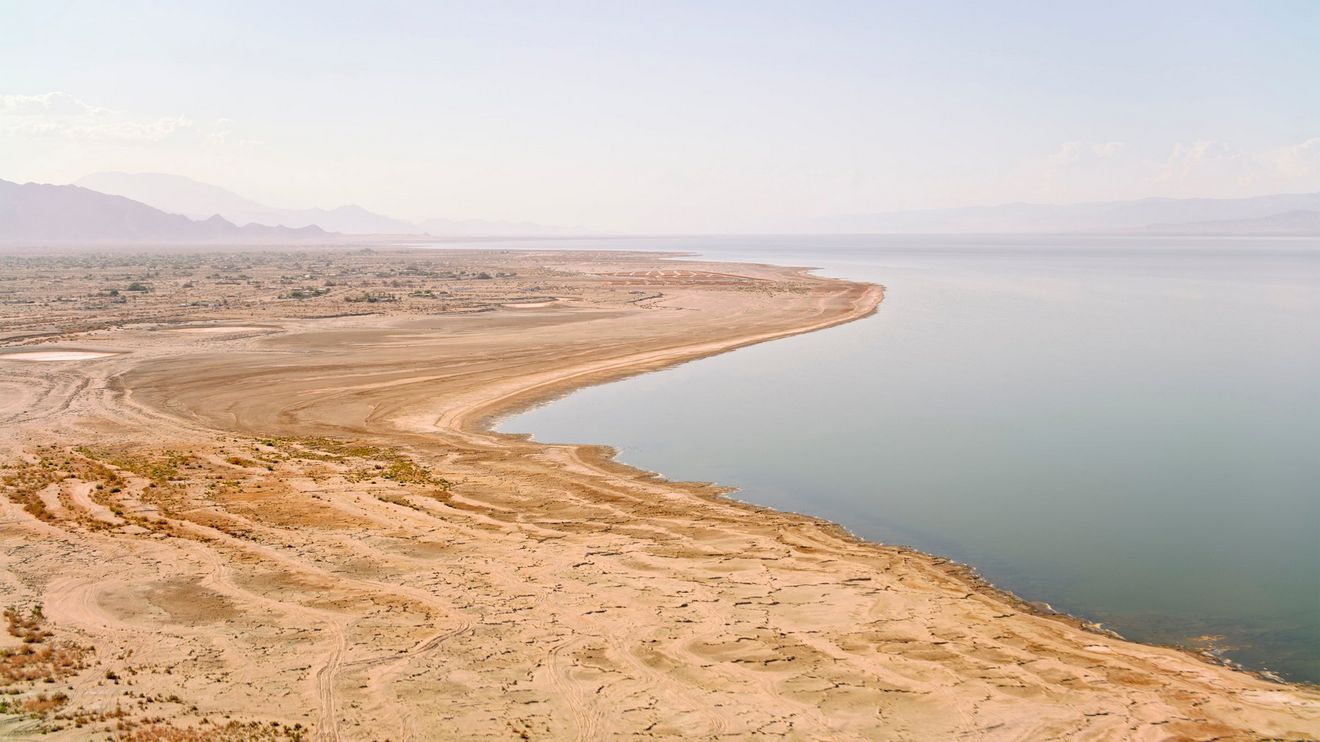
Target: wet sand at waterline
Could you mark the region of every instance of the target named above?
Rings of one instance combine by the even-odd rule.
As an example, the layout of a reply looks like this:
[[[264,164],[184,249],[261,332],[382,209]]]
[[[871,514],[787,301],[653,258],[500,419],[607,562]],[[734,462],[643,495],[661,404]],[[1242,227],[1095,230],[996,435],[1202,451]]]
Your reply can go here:
[[[190,729],[233,738],[313,736],[318,739],[605,738],[630,734],[855,739],[1031,739],[1308,738],[1320,734],[1320,693],[1261,679],[1177,650],[1131,643],[1034,610],[943,559],[856,539],[832,524],[724,500],[716,487],[668,482],[615,463],[603,447],[547,445],[487,431],[490,418],[587,385],[865,317],[882,304],[876,285],[817,278],[795,269],[678,261],[615,253],[435,254],[416,258],[517,277],[470,284],[484,294],[461,305],[407,300],[363,308],[332,295],[304,304],[255,295],[210,320],[280,325],[257,337],[155,332],[152,326],[65,322],[66,332],[42,342],[75,342],[87,335],[130,351],[92,364],[10,364],[0,390],[0,445],[7,461],[0,522],[0,602],[16,607],[15,632],[50,632],[36,644],[52,648],[41,667],[57,684],[0,676],[21,702],[58,688],[60,716],[0,717],[0,736],[79,739],[121,723],[159,734]],[[546,286],[574,299],[546,313],[501,307]],[[364,275],[399,262],[398,253],[351,258]],[[0,648],[17,649],[22,639],[5,635]]]

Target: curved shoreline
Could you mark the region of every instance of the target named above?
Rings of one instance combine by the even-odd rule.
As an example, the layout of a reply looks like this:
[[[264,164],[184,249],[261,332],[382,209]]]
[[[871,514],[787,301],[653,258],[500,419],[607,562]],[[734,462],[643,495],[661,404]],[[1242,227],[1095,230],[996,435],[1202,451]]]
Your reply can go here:
[[[869,317],[878,311],[884,298],[884,287],[876,284],[822,278],[865,288],[853,301],[852,309],[844,314],[790,329],[759,333],[729,340],[703,342],[657,351],[646,351],[629,357],[586,363],[579,367],[555,371],[514,380],[508,385],[517,387],[508,391],[503,389],[493,396],[450,411],[436,420],[437,426],[469,432],[502,435],[490,429],[494,421],[579,389],[666,368],[762,343],[825,329]]]
[[[571,451],[574,458],[601,475],[631,481],[654,480],[661,484],[694,484],[708,490],[704,495],[758,513],[769,513],[801,519],[860,546],[893,549],[921,558],[963,581],[972,589],[1007,601],[1020,611],[1102,636],[1176,651],[1213,666],[1222,667],[1282,686],[1316,688],[1320,685],[1284,679],[1270,672],[1245,666],[1226,657],[1173,644],[1133,640],[1086,617],[1052,609],[1038,601],[1030,601],[984,578],[973,565],[908,546],[877,541],[860,536],[841,523],[802,512],[788,511],[728,497],[736,488],[717,482],[681,482],[669,479],[663,472],[650,471],[617,460],[618,451],[607,443],[564,443],[533,440],[527,433],[506,433],[493,430],[498,421],[535,407],[551,403],[580,389],[616,382],[763,343],[838,326],[870,317],[878,312],[886,295],[884,285],[832,277],[812,276],[820,280],[867,287],[849,313],[831,319],[805,324],[799,328],[763,333],[725,341],[696,343],[666,350],[640,353],[632,357],[587,363],[581,366],[512,380],[515,388],[453,408],[435,420],[433,432],[443,431],[464,435],[469,440],[506,441]],[[759,264],[767,267],[794,270],[806,275],[818,269]],[[749,265],[745,263],[729,263],[734,267]]]
[[[577,388],[867,316],[883,298],[880,288],[776,267],[685,262],[680,272],[654,256],[558,254],[554,257],[426,255],[437,266],[527,273],[503,284],[470,283],[491,301],[552,289],[575,297],[568,309],[433,313],[428,298],[377,315],[325,320],[333,301],[216,318],[237,323],[279,320],[282,332],[222,339],[131,326],[112,334],[131,353],[92,364],[28,370],[6,386],[7,443],[29,488],[0,498],[1,563],[0,590],[6,601],[42,605],[57,632],[96,649],[107,665],[69,680],[75,704],[110,697],[102,673],[124,670],[125,653],[162,671],[136,677],[134,692],[174,692],[178,676],[163,670],[205,655],[214,671],[185,670],[194,707],[170,710],[174,724],[195,725],[216,714],[310,724],[322,739],[368,727],[399,738],[455,727],[499,737],[513,725],[536,738],[600,738],[644,731],[667,735],[923,740],[968,735],[1005,739],[1320,736],[1320,695],[1269,682],[1176,651],[1083,631],[985,584],[969,568],[907,549],[868,542],[827,521],[738,502],[713,485],[669,481],[617,462],[608,447],[545,444],[488,430],[491,415]],[[47,488],[48,460],[75,475]],[[353,257],[358,271],[372,275],[385,257]]]

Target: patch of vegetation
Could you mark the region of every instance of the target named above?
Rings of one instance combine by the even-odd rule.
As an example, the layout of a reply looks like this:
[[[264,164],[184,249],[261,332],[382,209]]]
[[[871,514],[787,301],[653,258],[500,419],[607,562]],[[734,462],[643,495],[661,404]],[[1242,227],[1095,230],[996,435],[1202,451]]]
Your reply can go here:
[[[10,465],[11,472],[0,481],[6,496],[25,511],[39,520],[49,523],[56,519],[47,507],[39,493],[47,487],[66,478],[66,474],[53,459],[42,457],[35,463],[23,461]]]
[[[300,287],[280,295],[280,298],[288,299],[303,300],[323,296],[331,292],[329,288],[311,287]]]
[[[98,452],[84,446],[74,449],[80,454],[143,477],[158,485],[185,478],[180,474],[180,469],[196,465],[196,458],[190,454],[182,452],[169,450],[156,454],[132,454],[125,452],[115,453],[102,451]]]
[[[96,483],[96,492],[104,492],[108,487],[111,492],[118,492],[125,483],[114,471],[94,460],[81,456],[56,457],[44,455],[34,462],[20,460],[7,466],[8,472],[0,481],[0,488],[9,500],[21,506],[27,513],[44,522],[54,524],[61,519],[50,511],[40,493],[52,485],[69,480]],[[71,503],[69,493],[62,488],[57,493],[57,499],[67,507],[68,516],[86,528],[100,530],[113,526],[89,515]]]
[[[449,483],[409,457],[395,450],[363,443],[325,438],[306,438],[302,439],[268,439],[261,442],[277,446],[290,455],[298,458],[339,463],[352,464],[354,459],[372,462],[371,468],[356,468],[347,475],[351,481],[363,481],[375,478],[382,478],[403,484],[426,485],[448,489]]]
[[[392,459],[381,474],[384,478],[404,484],[416,484],[435,485],[444,484],[443,480],[436,478],[429,470],[410,459],[402,456]]]
[[[7,631],[10,635],[21,639],[26,644],[40,643],[51,637],[52,633],[42,627],[45,619],[41,606],[33,606],[26,615],[18,607],[10,606],[4,610],[3,615],[7,624]]]
[[[0,686],[9,686],[17,683],[43,681],[49,683],[71,676],[87,668],[87,659],[92,649],[68,642],[50,642],[53,634],[44,627],[45,618],[38,606],[25,613],[20,609],[12,606],[4,611],[9,634],[23,639],[24,644],[17,648],[0,650]]]
[[[385,493],[387,494],[377,494],[376,498],[380,501],[415,510],[421,510],[406,497],[401,495]]]
[[[49,695],[45,693],[40,693],[35,696],[24,699],[18,703],[18,708],[23,712],[35,716],[44,716],[61,708],[68,702],[68,696],[63,693],[56,693]]]
[[[368,292],[363,292],[362,294],[346,297],[344,301],[352,303],[389,303],[401,301],[396,294],[379,294]]]
[[[221,725],[213,725],[204,720],[198,727],[183,727],[159,721],[138,725],[124,720],[118,725],[116,738],[129,742],[271,742],[278,740],[303,740],[307,733],[301,724],[287,726],[274,721],[267,724],[255,721],[245,722],[230,720]]]
[[[80,729],[89,725],[125,719],[130,716],[130,712],[117,704],[113,709],[90,710],[81,707],[55,714],[55,720],[65,722]],[[45,729],[45,731],[57,731],[58,727]]]

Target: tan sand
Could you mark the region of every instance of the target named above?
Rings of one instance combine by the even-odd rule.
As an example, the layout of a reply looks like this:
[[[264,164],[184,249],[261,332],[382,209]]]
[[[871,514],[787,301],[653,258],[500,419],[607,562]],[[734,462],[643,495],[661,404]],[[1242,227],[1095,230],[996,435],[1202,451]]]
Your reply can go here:
[[[487,431],[489,417],[582,386],[868,315],[884,297],[879,287],[813,278],[791,269],[658,261],[642,256],[539,253],[533,256],[472,254],[450,270],[518,273],[499,283],[446,278],[426,290],[484,294],[440,313],[419,297],[362,314],[333,296],[310,306],[259,297],[221,319],[280,320],[279,333],[222,340],[118,328],[107,333],[132,352],[101,363],[17,371],[0,392],[0,442],[10,462],[0,503],[0,601],[52,633],[34,645],[59,648],[38,668],[55,682],[0,680],[16,701],[40,708],[39,693],[67,695],[54,709],[0,719],[0,736],[82,739],[119,728],[123,738],[177,738],[189,729],[208,738],[425,739],[599,739],[638,736],[761,739],[1315,739],[1320,732],[1320,693],[1225,668],[1183,651],[1137,644],[1089,630],[1070,618],[1043,616],[938,557],[857,540],[831,524],[731,502],[712,487],[663,481],[612,462],[606,448],[546,445]],[[535,287],[582,299],[554,312],[488,312]],[[342,257],[369,277],[400,257]]]

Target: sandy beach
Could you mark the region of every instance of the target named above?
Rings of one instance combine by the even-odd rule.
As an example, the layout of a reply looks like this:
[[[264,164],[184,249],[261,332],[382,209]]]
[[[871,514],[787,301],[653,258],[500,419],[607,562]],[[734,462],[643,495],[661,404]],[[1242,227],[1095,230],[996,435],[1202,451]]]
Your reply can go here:
[[[642,253],[330,250],[128,257],[98,269],[55,255],[14,262],[16,303],[0,305],[0,337],[27,360],[0,355],[0,606],[9,607],[0,651],[0,737],[16,739],[599,739],[639,736],[744,739],[1320,739],[1320,692],[1231,669],[1185,651],[1128,642],[1063,616],[1045,615],[978,580],[963,566],[897,546],[862,542],[831,523],[732,502],[714,485],[674,482],[615,463],[605,447],[549,445],[489,431],[492,418],[578,388],[868,316],[884,305],[880,286],[814,277],[805,269],[665,259]],[[150,292],[125,303],[94,298],[132,272],[156,276]]]

